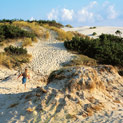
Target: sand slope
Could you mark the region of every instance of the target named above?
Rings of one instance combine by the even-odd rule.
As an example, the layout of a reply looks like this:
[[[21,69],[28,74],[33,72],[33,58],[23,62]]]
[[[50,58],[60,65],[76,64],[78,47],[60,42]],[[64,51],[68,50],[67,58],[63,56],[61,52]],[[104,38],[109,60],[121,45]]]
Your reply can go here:
[[[102,33],[107,34],[112,34],[117,35],[114,33],[118,30],[120,30],[122,33],[121,37],[122,35],[123,37],[123,27],[117,27],[103,26],[98,26],[94,29],[90,29],[90,27],[88,26],[84,26],[84,27],[70,28],[66,28],[68,27],[62,28],[66,31],[76,31],[83,34],[87,35],[91,37],[96,37],[102,34]],[[96,32],[98,34],[96,36],[92,36],[93,32]]]

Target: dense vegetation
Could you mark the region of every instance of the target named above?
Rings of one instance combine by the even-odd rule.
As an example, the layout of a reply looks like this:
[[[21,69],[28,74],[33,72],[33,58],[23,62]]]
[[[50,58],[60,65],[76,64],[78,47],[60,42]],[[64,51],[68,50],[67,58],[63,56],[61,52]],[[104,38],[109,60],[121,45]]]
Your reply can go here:
[[[4,48],[5,52],[9,53],[10,54],[20,55],[27,54],[27,50],[22,47],[18,48],[20,47],[15,47],[11,45],[8,47]]]
[[[66,24],[68,25],[65,25],[65,27],[73,28],[70,24]]]
[[[27,37],[34,38],[35,36],[35,34],[30,32],[28,32],[24,30],[23,30],[20,28],[16,26],[4,24],[3,24],[1,25],[0,26],[0,42],[6,39],[11,39],[18,38]]]
[[[123,66],[123,38],[116,36],[107,34],[103,34],[98,37],[100,38],[95,39],[91,39],[88,37],[75,37],[71,40],[69,40],[65,41],[64,45],[66,45],[64,46],[70,50],[77,51],[78,53],[86,55],[92,58],[93,58],[97,59],[100,63],[116,65]]]
[[[35,22],[41,25],[44,24],[48,24],[50,26],[54,26],[60,28],[61,27],[65,27],[63,25],[59,23],[54,20],[50,21],[51,20],[31,20],[33,21],[28,20],[24,22],[27,22],[31,23]],[[18,21],[25,21],[21,19],[20,20],[18,19],[11,19],[13,20],[6,19],[2,19],[4,20],[0,20],[1,23],[6,23],[6,22],[11,24],[12,23]]]
[[[44,24],[48,24],[50,26],[54,26],[59,28],[64,27],[62,24],[58,23],[54,20],[51,21],[47,20],[36,20],[34,21],[28,21],[31,22],[36,22],[40,24],[40,25]]]

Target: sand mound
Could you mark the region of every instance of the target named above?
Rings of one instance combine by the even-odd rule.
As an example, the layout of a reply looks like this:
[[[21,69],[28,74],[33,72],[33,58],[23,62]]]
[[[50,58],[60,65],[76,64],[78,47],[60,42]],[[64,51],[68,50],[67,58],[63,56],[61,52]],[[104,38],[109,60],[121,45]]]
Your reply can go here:
[[[3,115],[6,114],[10,123],[11,121],[22,122],[40,122],[44,123],[45,122],[49,123],[76,122],[78,123],[83,122],[88,122],[92,121],[96,123],[99,122],[122,122],[123,112],[122,108],[123,104],[122,100],[123,80],[122,78],[112,66],[101,65],[101,66],[92,67],[88,67],[84,66],[67,68],[61,69],[53,72],[49,77],[47,85],[43,88],[39,87],[31,92],[15,95],[11,95],[11,99],[16,97],[16,101],[7,106],[9,108],[5,110],[7,111],[2,112],[1,116],[3,121],[7,122]]]
[[[56,71],[55,71],[49,76],[48,83],[52,83],[51,82],[55,84],[54,86],[56,85],[58,89],[63,88],[61,89],[66,89],[63,91],[66,91],[67,90],[71,92],[83,90],[89,90],[100,89],[105,90],[105,86],[106,88],[110,82],[111,83],[115,82],[120,83],[122,78],[119,75],[115,69],[111,66],[105,65],[106,66],[90,67],[83,66],[85,67],[72,67],[63,69]]]
[[[121,30],[119,31],[123,32],[123,27],[118,27],[104,26],[98,26],[92,29],[91,30],[89,26],[83,26],[85,27],[80,27],[72,28],[64,27],[63,29],[66,31],[76,31],[83,34],[87,35],[91,37],[95,37],[93,38],[97,37],[96,38],[103,33],[106,34],[110,34],[117,35],[114,33],[118,30]],[[97,35],[95,36],[93,36],[93,34],[95,31]],[[123,34],[120,35],[123,36]]]

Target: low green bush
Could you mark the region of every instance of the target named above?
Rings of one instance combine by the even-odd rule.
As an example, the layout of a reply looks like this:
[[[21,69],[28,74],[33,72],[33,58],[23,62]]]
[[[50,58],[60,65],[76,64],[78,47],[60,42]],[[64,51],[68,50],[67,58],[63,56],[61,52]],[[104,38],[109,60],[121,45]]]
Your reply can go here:
[[[90,27],[90,29],[96,29],[95,25],[94,27]]]
[[[95,33],[94,31],[92,35],[94,36],[98,34],[96,32]]]
[[[95,39],[91,39],[87,37],[83,38],[78,37],[74,37],[72,40],[68,40],[64,42],[65,47],[70,50],[77,51],[78,53],[86,55],[92,58],[93,58],[97,59],[100,63],[116,65],[121,66],[123,66],[123,39],[120,37],[112,35],[104,34],[103,34],[98,37],[100,38]]]
[[[20,47],[15,47],[11,45],[8,47],[4,48],[4,51],[7,53],[11,54],[20,55],[27,54],[27,50],[22,47],[18,48]]]
[[[69,24],[68,24],[65,26],[71,28],[73,27]]]
[[[121,36],[122,32],[119,30],[118,30],[114,33],[117,35]]]
[[[1,24],[3,25],[0,25],[0,42],[6,39],[12,39],[16,38],[27,37],[34,38],[35,36],[35,34],[30,32],[28,32],[24,30],[23,30],[20,28],[16,26],[11,25],[7,24],[9,25],[5,24]]]

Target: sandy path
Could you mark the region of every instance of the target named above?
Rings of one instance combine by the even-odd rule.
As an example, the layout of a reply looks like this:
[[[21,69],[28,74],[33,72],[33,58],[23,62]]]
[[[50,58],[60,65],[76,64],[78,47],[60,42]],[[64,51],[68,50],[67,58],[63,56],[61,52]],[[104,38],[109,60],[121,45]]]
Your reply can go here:
[[[29,64],[30,68],[32,68],[33,71],[38,72],[39,72],[44,75],[48,75],[53,71],[58,69],[62,67],[62,64],[67,62],[71,60],[75,55],[72,54],[68,52],[64,46],[64,42],[61,42],[54,39],[54,37],[52,37],[48,40],[50,41],[41,41],[39,40],[37,44],[36,44],[32,47],[28,48],[28,51],[31,55],[32,53],[33,58],[31,63]]]

